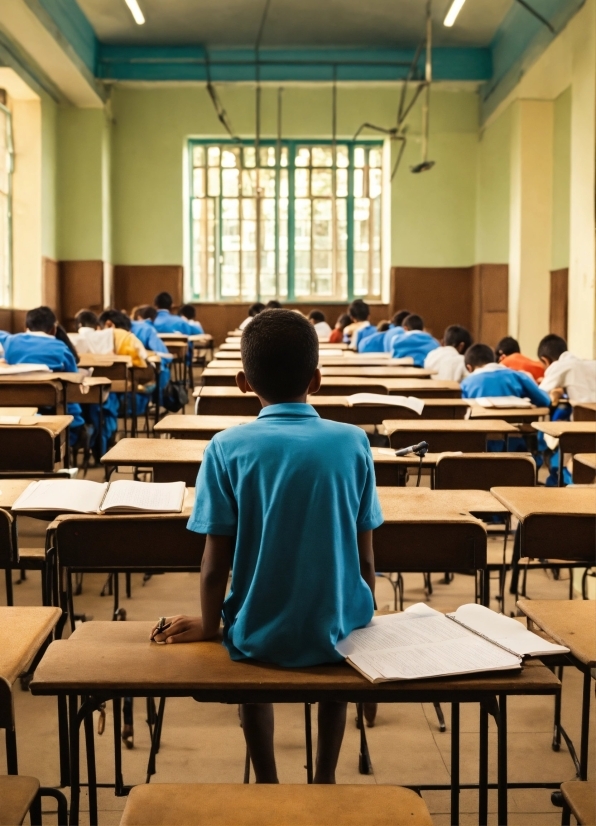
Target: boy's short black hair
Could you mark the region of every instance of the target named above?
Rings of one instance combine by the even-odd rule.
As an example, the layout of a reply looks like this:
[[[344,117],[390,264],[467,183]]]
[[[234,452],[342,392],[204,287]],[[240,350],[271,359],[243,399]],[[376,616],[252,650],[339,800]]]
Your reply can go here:
[[[145,305],[138,308],[138,312],[142,319],[154,321],[157,316],[157,311],[155,307],[150,305]]]
[[[392,320],[393,326],[401,326],[405,318],[410,315],[410,310],[401,310],[394,314]]]
[[[370,315],[370,310],[368,304],[361,299],[356,299],[349,305],[348,312],[350,317],[356,321],[364,321],[368,319]]]
[[[280,309],[282,308],[282,304],[277,300],[271,299],[273,300],[269,300],[265,306],[266,309]]]
[[[185,304],[180,307],[179,315],[189,320],[194,320],[196,316],[196,312],[195,307],[189,304]]]
[[[335,326],[343,330],[353,321],[348,313],[344,313],[339,315]]]
[[[542,338],[538,347],[538,358],[546,357],[551,362],[557,361],[563,353],[567,351],[567,343],[563,338],[555,334],[549,334]]]
[[[57,323],[56,316],[50,307],[46,306],[41,306],[32,309],[27,312],[25,324],[27,329],[31,331],[40,332],[51,333]]]
[[[496,348],[496,353],[497,357],[504,356],[508,356],[517,353],[521,353],[520,345],[516,339],[510,336],[506,336],[499,341]]]
[[[317,323],[325,322],[326,318],[325,314],[319,310],[312,310],[307,318]]]
[[[171,310],[173,303],[172,295],[165,291],[158,293],[154,299],[154,306],[159,309]]]
[[[464,355],[464,363],[474,368],[481,367],[487,364],[495,362],[495,355],[491,347],[485,344],[477,343],[468,348]]]
[[[264,310],[266,309],[264,304],[260,302],[255,302],[249,307],[248,312],[248,316],[253,318]]]
[[[386,320],[383,320],[378,323],[376,328],[378,332],[385,332],[390,329],[390,322]]]
[[[444,346],[451,346],[456,348],[463,343],[466,351],[472,344],[472,338],[470,333],[465,327],[458,325],[451,325],[446,328],[444,335]]]
[[[424,321],[422,317],[416,314],[409,314],[403,321],[403,327],[410,330],[424,331]]]
[[[96,329],[98,325],[98,318],[96,314],[92,311],[84,309],[78,312],[75,317],[75,321],[78,327],[88,327],[94,329]]]
[[[116,328],[123,329],[129,331],[131,330],[131,319],[124,313],[114,309],[108,309],[101,313],[99,317],[99,323],[103,328],[107,321],[111,321]]]
[[[241,353],[244,371],[248,382],[256,393],[271,403],[277,403],[297,398],[306,391],[318,365],[319,355],[318,338],[313,326],[301,315],[294,311],[282,310],[266,310],[258,314],[244,331],[241,340]]]

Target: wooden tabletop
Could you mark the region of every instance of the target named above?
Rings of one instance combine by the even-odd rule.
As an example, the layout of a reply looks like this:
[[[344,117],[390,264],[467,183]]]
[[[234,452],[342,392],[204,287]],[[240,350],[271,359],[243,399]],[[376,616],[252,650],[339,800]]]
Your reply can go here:
[[[593,780],[585,781],[574,780],[565,782],[561,784],[561,790],[564,798],[571,811],[578,823],[585,824],[592,824],[596,823],[596,781]]]
[[[57,623],[61,616],[61,609],[54,607],[12,607],[0,606],[0,626],[2,630],[2,645],[0,645],[0,676],[12,685],[18,677],[28,666],[49,634]]]
[[[202,461],[205,447],[210,443],[206,440],[188,440],[125,438],[117,442],[101,459],[102,464],[109,465],[133,465],[169,463],[188,463],[195,464]]]
[[[573,456],[573,461],[583,465],[593,470],[596,470],[596,453],[580,453]]]
[[[508,512],[505,506],[487,491],[479,490],[432,490],[428,488],[404,487],[378,487],[378,491],[385,522],[418,521],[435,521],[448,516],[455,517],[478,513],[490,513],[503,514]]]
[[[596,421],[580,421],[576,422],[562,421],[554,422],[533,422],[532,425],[535,429],[555,438],[559,438],[563,435],[569,433],[594,434],[596,439]]]
[[[56,437],[66,430],[73,420],[73,416],[69,415],[44,415],[42,416],[23,416],[18,424],[12,425],[0,425],[0,427],[23,426],[33,426],[42,427],[51,431]]]
[[[11,417],[16,416],[20,417],[29,416],[29,417],[34,416],[38,413],[38,407],[0,407],[0,417],[5,416],[9,416]]]
[[[29,382],[37,383],[40,382],[61,382],[70,381],[78,383],[83,382],[83,375],[80,373],[57,373],[44,371],[36,373],[27,373],[12,375],[0,375],[0,383]]]
[[[517,603],[518,607],[529,620],[556,642],[569,648],[573,656],[583,664],[591,668],[596,667],[596,602],[592,600],[538,600],[520,599]]]
[[[462,693],[471,697],[486,692],[516,694],[545,694],[557,692],[560,685],[555,676],[545,667],[535,661],[518,671],[429,680],[401,681],[373,684],[348,665],[342,664],[290,669],[262,663],[232,661],[226,649],[217,641],[176,645],[160,645],[148,641],[153,622],[89,622],[83,624],[68,640],[52,642],[36,671],[31,686],[32,694],[80,693],[87,694],[113,692],[121,696],[169,694],[192,695],[201,700],[217,702],[237,696],[236,702],[250,699],[250,691],[261,697],[276,692],[294,702],[301,702],[295,696],[324,696],[329,692],[340,692],[346,697],[364,695],[383,703],[389,700],[419,702],[420,698]]]
[[[32,479],[8,479],[2,478],[0,481],[0,508],[10,511],[13,504],[24,491],[31,483]]]
[[[132,358],[127,355],[118,355],[109,353],[111,354],[82,354],[79,358],[78,366],[82,368],[99,367],[108,367],[118,363],[122,363],[132,367]]]
[[[548,416],[550,411],[548,407],[514,408],[485,408],[479,405],[473,404],[473,400],[470,400],[471,419],[492,419],[496,417],[509,422],[533,422],[539,417]]]
[[[531,514],[569,515],[578,515],[587,516],[596,515],[596,498],[594,487],[583,487],[569,486],[564,488],[530,487],[496,487],[491,489],[491,493],[517,518],[522,521]]]
[[[466,432],[511,434],[519,432],[515,426],[502,420],[497,419],[483,420],[461,420],[447,419],[443,420],[435,419],[416,420],[384,420],[383,424],[389,434],[399,430],[427,432]],[[431,403],[439,400],[428,400],[424,403]],[[453,404],[453,399],[447,401]]]
[[[231,427],[239,425],[243,425],[254,421],[256,417],[246,416],[201,416],[172,414],[163,418],[155,425],[154,430],[157,433],[191,432],[195,431],[216,433]]]

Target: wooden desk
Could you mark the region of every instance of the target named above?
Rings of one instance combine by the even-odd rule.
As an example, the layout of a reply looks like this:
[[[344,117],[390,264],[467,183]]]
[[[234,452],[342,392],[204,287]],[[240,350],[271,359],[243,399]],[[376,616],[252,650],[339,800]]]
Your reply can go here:
[[[540,487],[529,488],[507,487],[495,487],[491,491],[517,519],[523,522],[527,517],[535,515],[580,516],[596,516],[596,498],[592,489],[588,488],[575,488],[571,486],[563,489]]]
[[[64,383],[59,379],[62,374],[44,373],[33,373],[16,376],[0,376],[0,406],[5,407],[12,407],[33,406],[37,408],[44,407],[53,407],[59,415],[66,413],[66,403]]]
[[[400,522],[406,519],[417,519],[427,521],[435,521],[446,516],[455,516],[481,514],[507,514],[508,508],[488,491],[478,490],[432,490],[428,488],[404,487],[381,487],[378,491],[384,517],[387,522]]]
[[[393,418],[382,421],[388,434],[392,448],[399,449],[417,443],[423,440],[427,441],[431,450],[435,452],[459,451],[470,453],[486,451],[486,441],[491,436],[505,438],[509,435],[515,435],[519,433],[516,427],[502,420],[467,420],[463,421],[449,420],[413,420],[403,421]]]
[[[160,439],[141,439],[123,438],[102,457],[101,462],[108,469],[109,475],[116,468],[130,466],[137,468],[148,468],[152,470],[154,482],[184,481],[188,486],[194,487],[198,471],[203,458],[203,453],[208,441],[204,440]]]
[[[584,421],[596,421],[596,403],[586,402],[572,402],[571,403],[573,410],[573,419],[575,422]]]
[[[92,404],[104,404],[112,388],[112,383],[109,378],[102,376],[92,376],[84,379],[83,383],[70,383],[66,385],[66,403],[76,403],[81,405]]]
[[[563,472],[565,454],[588,453],[596,451],[596,421],[581,421],[567,422],[563,421],[549,422],[538,422],[532,423],[532,427],[548,436],[559,440],[559,486],[563,485]]]
[[[29,479],[13,479],[7,478],[0,480],[0,508],[4,510],[11,511],[13,504],[29,485],[32,481]]]
[[[17,416],[21,417],[26,416],[35,416],[38,412],[38,407],[0,407],[0,417],[4,416],[8,416],[12,417]]]
[[[470,399],[470,418],[475,419],[492,419],[497,418],[501,420],[516,424],[521,423],[528,424],[542,417],[548,416],[550,412],[549,408],[545,407],[517,408],[485,408],[479,405],[475,404],[473,399]]]
[[[573,480],[574,484],[593,484],[596,480],[596,453],[579,453],[574,455],[573,460]]]
[[[406,365],[394,365],[391,361],[385,365],[369,366],[357,364],[343,363],[339,365],[327,364],[327,360],[321,359],[321,368],[322,377],[353,377],[375,379],[427,379],[434,375],[433,371]]]
[[[63,464],[68,467],[68,439],[69,427],[74,418],[69,415],[46,416],[23,416],[18,424],[10,425],[0,424],[0,472],[4,474],[27,472],[52,473],[55,469],[55,464]],[[32,436],[35,441],[29,441],[29,432],[39,430],[49,432],[53,444],[48,444],[47,437],[40,433]]]
[[[166,433],[172,438],[209,440],[217,433],[230,427],[246,424],[255,420],[256,416],[204,416],[171,414],[161,419],[153,428],[157,434]]]
[[[389,387],[387,380],[405,379],[410,387],[416,382],[430,377],[432,372],[417,368],[387,367],[356,367],[322,367],[323,388],[337,384],[347,388],[345,393],[357,392],[354,387],[366,387],[366,392],[371,392],[369,385]],[[201,376],[202,385],[236,386],[235,376],[242,367],[241,362],[229,361],[219,362],[215,360],[204,370]],[[416,383],[414,387],[422,398],[422,393],[426,388],[421,387]],[[395,392],[402,392],[402,388],[396,384]]]
[[[457,822],[459,807],[459,703],[498,699],[501,722],[498,739],[499,823],[507,824],[507,745],[506,700],[508,695],[529,695],[559,694],[561,684],[545,666],[531,661],[519,671],[421,681],[401,681],[373,684],[345,664],[290,669],[254,662],[233,662],[222,645],[217,641],[182,645],[160,646],[149,641],[151,622],[87,622],[66,641],[57,641],[51,645],[35,673],[31,688],[33,695],[68,696],[71,722],[71,823],[77,823],[80,793],[79,766],[79,739],[76,735],[81,720],[89,715],[99,702],[129,696],[191,696],[199,702],[310,702],[329,700],[356,702],[453,702],[451,731],[453,759],[451,769],[452,822]],[[95,777],[92,770],[89,779],[90,815],[96,812]],[[488,772],[482,770],[479,793],[486,799]],[[481,711],[481,730],[488,732],[488,715]],[[79,712],[77,694],[89,697]],[[483,741],[484,755],[489,744],[487,736]],[[94,736],[90,727],[90,746]]]

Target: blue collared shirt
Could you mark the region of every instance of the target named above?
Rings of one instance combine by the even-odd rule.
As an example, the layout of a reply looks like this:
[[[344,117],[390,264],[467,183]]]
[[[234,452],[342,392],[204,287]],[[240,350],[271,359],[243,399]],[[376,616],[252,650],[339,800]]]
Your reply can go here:
[[[406,330],[403,334],[393,338],[392,343],[392,353],[394,358],[412,357],[416,367],[423,367],[425,359],[428,353],[440,346],[438,341],[427,332],[418,330]]]
[[[199,332],[196,327],[192,326],[185,318],[175,315],[164,309],[157,312],[157,315],[153,323],[157,332],[162,334],[167,333],[182,333],[186,335],[195,335]]]
[[[461,382],[462,398],[494,397],[513,396],[521,398],[528,398],[534,405],[549,407],[550,403],[550,396],[540,388],[532,378],[523,372],[511,370],[500,364],[491,363],[477,369]]]
[[[159,353],[169,354],[168,348],[157,333],[156,329],[150,320],[145,320],[141,321],[133,321],[131,324],[131,331],[141,342],[146,349]]]
[[[310,404],[275,404],[262,409],[255,422],[219,432],[207,446],[197,480],[195,505],[187,527],[196,533],[235,536],[231,589],[223,607],[224,642],[233,660],[252,658],[289,667],[298,667],[342,660],[334,645],[356,628],[366,625],[373,615],[373,595],[361,576],[356,535],[382,525],[383,518],[376,491],[373,461],[366,435],[357,427],[321,419]]]

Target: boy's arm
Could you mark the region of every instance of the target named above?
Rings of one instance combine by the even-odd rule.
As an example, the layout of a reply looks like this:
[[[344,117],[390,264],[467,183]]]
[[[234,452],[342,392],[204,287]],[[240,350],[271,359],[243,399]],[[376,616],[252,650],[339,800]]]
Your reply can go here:
[[[375,583],[376,579],[374,562],[373,541],[373,531],[369,530],[357,534],[357,541],[361,576],[368,585],[374,598],[375,590]]]
[[[219,631],[222,611],[232,559],[235,538],[230,536],[207,535],[201,566],[201,582],[200,587],[202,616],[198,617],[178,616],[166,619],[166,628],[162,634],[155,634],[157,626],[151,631],[151,638],[158,642],[179,643],[209,640],[217,636]]]
[[[551,403],[551,399],[548,393],[539,387],[533,378],[526,374],[520,372],[520,379],[525,391],[532,403],[538,406],[544,406],[548,407]]]

